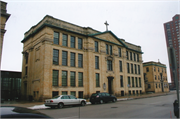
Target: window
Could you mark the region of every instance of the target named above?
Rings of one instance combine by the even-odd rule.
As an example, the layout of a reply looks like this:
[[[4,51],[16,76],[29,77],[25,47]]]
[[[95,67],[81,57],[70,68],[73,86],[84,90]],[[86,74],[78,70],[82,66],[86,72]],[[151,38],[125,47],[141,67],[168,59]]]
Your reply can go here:
[[[69,99],[69,96],[64,96],[60,99]],[[67,91],[62,91],[62,95],[67,95]]]
[[[25,70],[25,75],[29,74],[28,73],[28,67],[26,65]]]
[[[147,66],[146,71],[147,72],[149,72],[149,68]]]
[[[134,77],[132,77],[132,87],[134,87]]]
[[[112,65],[112,61],[111,60],[107,60],[107,70],[112,71],[113,70]]]
[[[139,78],[139,87],[141,87],[141,78]]]
[[[59,33],[58,32],[54,32],[54,44],[59,44]]]
[[[123,76],[121,74],[120,79],[120,86],[123,87]]]
[[[62,64],[63,66],[67,66],[67,51],[62,51]]]
[[[152,85],[148,84],[148,88],[151,88],[151,86]]]
[[[140,65],[138,65],[138,74],[141,74],[140,69]]]
[[[78,54],[78,67],[82,68],[83,66],[83,54]]]
[[[25,53],[25,56],[26,64],[28,64],[28,53]]]
[[[159,87],[160,89],[160,85],[159,83]]]
[[[99,56],[95,56],[95,69],[99,69]]]
[[[59,95],[59,91],[52,91],[52,97],[58,96]]]
[[[136,54],[134,52],[134,61],[136,61]]]
[[[66,34],[63,34],[63,39],[62,44],[63,46],[67,46],[68,42],[67,44],[68,41],[68,38]]]
[[[121,57],[121,48],[118,48],[119,57]]]
[[[78,97],[81,98],[83,98],[83,91],[79,91],[78,93]]]
[[[154,71],[156,71],[156,68],[154,66]]]
[[[75,48],[75,37],[71,36],[71,48]]]
[[[137,66],[138,65],[134,64],[135,72],[136,75],[137,73]]]
[[[129,54],[127,50],[126,52],[127,60],[129,60],[129,55],[127,54]]]
[[[119,61],[120,72],[124,71],[123,70],[122,65],[122,61]]]
[[[130,77],[128,77],[128,84],[131,85]]]
[[[71,86],[75,86],[75,79],[76,75],[75,72],[70,72],[70,82]]]
[[[137,77],[135,77],[136,87],[138,87],[138,81]]]
[[[96,73],[96,87],[100,87],[99,75],[100,74]]]
[[[78,49],[82,49],[82,39],[80,38],[78,38]]]
[[[157,85],[156,83],[156,87],[157,89]]]
[[[137,62],[139,62],[139,54],[137,54]]]
[[[72,53],[71,51],[71,60],[70,64],[71,62],[71,67],[75,67],[75,53]]]
[[[76,92],[75,91],[71,91],[70,94],[76,97]]]
[[[109,47],[106,43],[106,54],[109,54]]]
[[[129,67],[129,63],[127,63],[127,72],[130,73]]]
[[[112,46],[110,44],[109,48],[110,46],[110,55],[112,55]]]
[[[132,60],[132,52],[130,52],[130,60]]]
[[[78,74],[78,85],[79,87],[83,87],[83,74],[84,73],[80,72]]]
[[[52,85],[54,86],[58,86],[58,77],[59,71],[57,70],[53,70],[53,76]]]
[[[53,49],[53,64],[54,64],[58,65],[59,63],[59,50]]]
[[[98,52],[98,43],[99,42],[95,41],[95,52]]]
[[[67,71],[62,71],[62,86],[67,86]]]
[[[133,64],[131,64],[131,72],[133,75]]]

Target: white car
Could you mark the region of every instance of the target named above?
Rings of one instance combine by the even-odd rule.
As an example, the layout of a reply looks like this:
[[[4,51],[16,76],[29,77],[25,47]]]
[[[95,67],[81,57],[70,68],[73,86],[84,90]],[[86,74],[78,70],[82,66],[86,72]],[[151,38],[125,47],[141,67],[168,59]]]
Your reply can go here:
[[[85,106],[86,104],[86,100],[85,99],[81,99],[74,97],[76,96],[70,95],[59,95],[57,96],[56,96],[51,99],[49,99],[45,100],[45,106],[47,106],[53,108],[57,106],[59,108],[63,108],[64,105],[80,105]]]

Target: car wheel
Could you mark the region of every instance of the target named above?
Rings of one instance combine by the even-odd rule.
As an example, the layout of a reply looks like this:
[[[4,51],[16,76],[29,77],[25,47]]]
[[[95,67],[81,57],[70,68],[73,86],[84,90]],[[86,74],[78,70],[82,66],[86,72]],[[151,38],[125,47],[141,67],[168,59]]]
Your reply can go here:
[[[100,100],[100,104],[104,103],[103,102],[103,100]]]
[[[83,100],[81,103],[81,106],[85,106],[85,102]]]
[[[112,102],[116,102],[116,100],[117,99],[113,98]]]
[[[58,108],[63,108],[64,104],[63,106],[63,103],[59,103],[58,106]]]

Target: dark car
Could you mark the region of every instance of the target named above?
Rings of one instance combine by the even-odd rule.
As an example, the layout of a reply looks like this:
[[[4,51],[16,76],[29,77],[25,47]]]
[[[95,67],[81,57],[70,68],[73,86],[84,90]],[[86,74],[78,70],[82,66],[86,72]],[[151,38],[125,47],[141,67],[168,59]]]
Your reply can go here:
[[[33,110],[21,107],[9,106],[1,106],[0,109],[1,113],[0,114],[1,114],[1,118],[52,118],[48,116],[35,110]]]
[[[105,102],[110,102],[108,101],[116,102],[117,100],[118,99],[114,96],[108,93],[93,93],[90,98],[91,105],[92,104],[96,104],[94,103],[99,102],[101,104]]]

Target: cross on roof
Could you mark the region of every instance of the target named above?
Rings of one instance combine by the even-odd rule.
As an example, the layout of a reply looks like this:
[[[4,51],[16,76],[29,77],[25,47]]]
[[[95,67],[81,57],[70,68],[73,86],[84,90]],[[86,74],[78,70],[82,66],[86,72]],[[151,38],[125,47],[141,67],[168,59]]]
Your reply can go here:
[[[106,25],[106,31],[108,31],[108,27],[109,23],[108,25],[107,20],[104,24]]]

